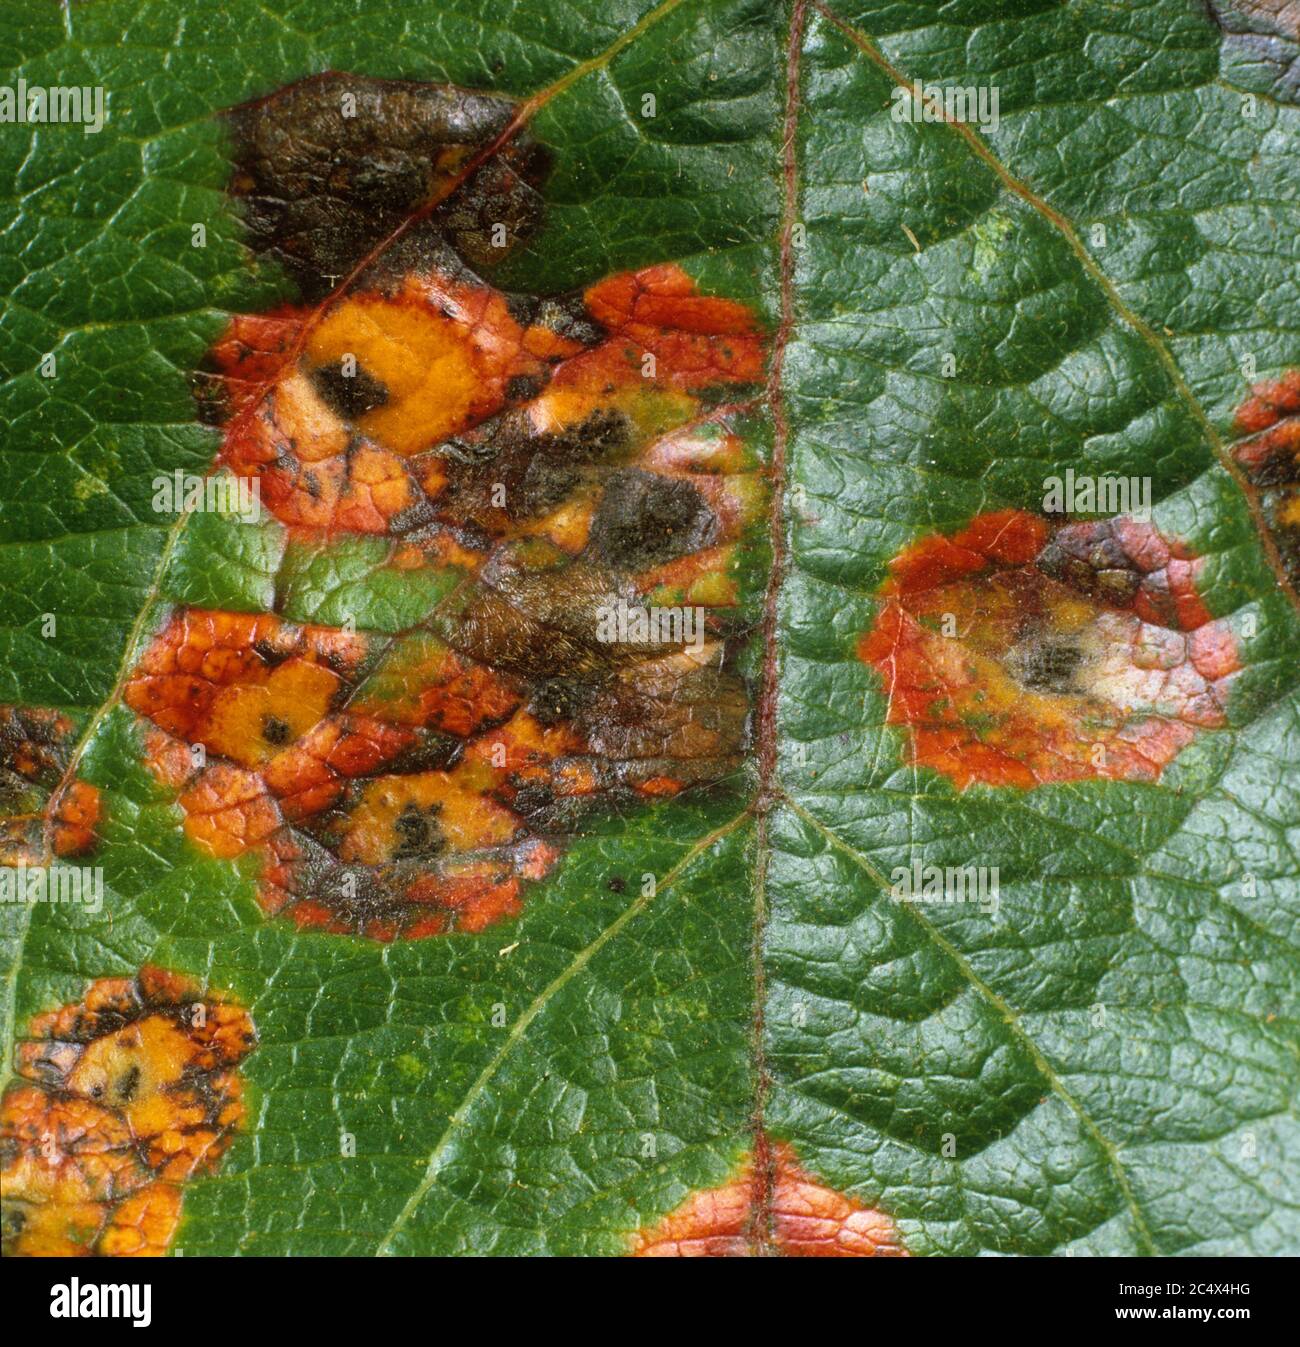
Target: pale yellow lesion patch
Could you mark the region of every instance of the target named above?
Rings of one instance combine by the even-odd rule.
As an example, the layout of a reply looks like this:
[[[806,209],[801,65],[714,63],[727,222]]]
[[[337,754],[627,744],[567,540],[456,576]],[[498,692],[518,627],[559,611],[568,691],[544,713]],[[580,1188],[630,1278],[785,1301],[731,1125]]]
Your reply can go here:
[[[287,743],[292,743],[326,716],[331,700],[342,684],[337,674],[312,660],[295,657],[273,668],[263,684],[235,684],[224,689],[216,695],[205,737],[207,748],[249,768],[265,765]]]
[[[445,848],[458,853],[510,843],[519,827],[515,814],[481,795],[481,783],[475,782],[470,768],[454,773],[438,772],[380,776],[368,784],[352,816],[339,852],[342,860],[378,866],[407,855],[436,854]]]

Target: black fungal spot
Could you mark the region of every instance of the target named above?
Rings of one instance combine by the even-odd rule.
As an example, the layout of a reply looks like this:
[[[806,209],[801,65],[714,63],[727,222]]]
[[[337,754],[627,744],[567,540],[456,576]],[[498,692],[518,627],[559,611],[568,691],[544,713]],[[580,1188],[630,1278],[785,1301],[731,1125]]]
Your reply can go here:
[[[402,535],[410,533],[434,522],[436,515],[431,503],[422,497],[410,506],[396,513],[392,518],[390,526],[392,534]]]
[[[501,446],[491,429],[497,419],[487,422],[474,437],[452,437],[440,444],[434,452],[440,456],[456,463],[473,466],[492,460]]]
[[[389,396],[388,389],[382,382],[358,366],[350,376],[337,363],[315,368],[312,372],[312,381],[328,405],[346,419],[355,420],[386,403]]]
[[[427,729],[420,729],[418,742],[393,760],[389,770],[400,772],[419,772],[450,769],[462,758],[465,742],[454,736]]]
[[[398,860],[434,856],[445,850],[447,843],[445,835],[437,820],[442,806],[435,804],[422,809],[414,803],[408,803],[394,822],[394,829],[400,839],[393,855]]]
[[[283,662],[286,657],[285,651],[271,642],[264,640],[257,640],[252,643],[252,650],[266,667],[272,667]]]
[[[590,704],[595,692],[589,681],[557,677],[542,680],[534,688],[528,706],[529,713],[541,724],[547,726],[571,720]]]
[[[141,1076],[139,1065],[131,1065],[119,1081],[116,1090],[117,1098],[120,1103],[127,1103],[133,1099],[138,1088]]]
[[[618,894],[625,893],[627,886],[626,880],[617,875],[609,878],[607,882],[607,888],[612,892]]]
[[[67,763],[73,725],[52,710],[0,706],[0,776],[12,775],[12,789],[22,791],[20,781],[51,788],[58,784]]]
[[[288,723],[278,717],[268,714],[262,719],[262,737],[269,744],[279,747],[288,744],[292,738],[292,730]]]
[[[556,797],[554,790],[548,785],[541,783],[530,783],[520,787],[516,793],[512,802],[514,810],[528,821],[533,822],[548,815],[555,805]]]
[[[538,376],[518,375],[513,377],[507,382],[505,393],[507,400],[511,402],[516,402],[528,400],[540,393],[544,385],[543,380]]]
[[[634,468],[615,472],[608,481],[591,525],[590,548],[609,565],[621,571],[637,572],[698,551],[707,546],[717,532],[717,519],[700,492],[692,484]]]

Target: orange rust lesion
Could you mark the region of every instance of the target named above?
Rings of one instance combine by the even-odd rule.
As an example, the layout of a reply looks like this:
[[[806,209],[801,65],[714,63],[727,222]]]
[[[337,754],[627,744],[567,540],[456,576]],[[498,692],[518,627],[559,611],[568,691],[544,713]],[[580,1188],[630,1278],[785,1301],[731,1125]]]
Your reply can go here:
[[[92,983],[82,1001],[34,1017],[16,1050],[17,1077],[0,1102],[0,1199],[3,1205],[3,1249],[5,1256],[157,1256],[165,1253],[180,1223],[184,1184],[198,1175],[215,1172],[245,1114],[239,1067],[257,1040],[248,1012],[227,999],[204,994],[188,979],[147,964],[135,978],[105,979]]]
[[[175,615],[146,650],[123,691],[126,704],[167,732],[253,767],[268,761],[276,749],[320,718],[344,679],[354,675],[368,651],[365,637],[334,628],[298,626],[269,613],[252,615],[202,609],[186,609]]]
[[[484,283],[428,267],[371,290],[360,286],[316,314],[285,310],[260,325],[238,316],[211,351],[207,397],[227,426],[220,461],[238,475],[258,478],[262,503],[291,528],[311,531],[402,534],[434,524],[454,534],[470,521],[493,538],[541,535],[573,553],[585,546],[603,474],[655,458],[658,439],[701,416],[704,392],[761,379],[764,357],[763,337],[750,310],[734,301],[701,295],[684,270],[670,263],[608,278],[573,301],[517,316],[506,296]],[[712,489],[730,515],[753,519],[752,464],[738,462],[730,475],[716,474]],[[682,468],[647,464],[649,470],[678,475]]]
[[[156,777],[176,792],[186,834],[197,847],[220,859],[252,855],[260,864],[259,898],[265,911],[314,930],[360,933],[379,940],[473,930],[519,913],[524,883],[544,877],[560,855],[559,841],[591,807],[660,799],[738,771],[749,718],[744,684],[720,668],[717,646],[645,656],[635,649],[576,678],[502,673],[423,628],[373,648],[360,636],[296,626],[277,618],[181,609],[161,630],[126,683],[125,701],[145,719],[144,760]],[[497,616],[494,629],[513,652],[518,624]],[[525,631],[525,659],[551,659]]]
[[[66,779],[75,741],[75,726],[70,718],[54,709],[7,706],[0,706],[0,866],[45,865],[52,859],[82,856],[96,848],[103,805],[99,789],[82,779]]]
[[[453,568],[466,577],[447,608],[393,641],[293,625],[276,616],[179,609],[154,639],[125,685],[125,702],[146,720],[145,761],[176,792],[190,840],[217,858],[258,857],[262,906],[305,927],[385,939],[473,929],[519,912],[523,884],[546,873],[584,810],[661,799],[738,771],[748,739],[748,697],[742,680],[723,669],[724,612],[737,604],[737,548],[762,511],[765,490],[751,450],[725,423],[708,420],[703,393],[760,376],[764,352],[758,326],[745,306],[700,295],[679,267],[661,266],[600,282],[576,305],[510,303],[487,284],[426,269],[349,293],[308,324],[290,310],[259,326],[236,319],[212,355],[228,386],[225,463],[261,475],[263,503],[297,530],[391,533],[402,569]],[[628,601],[699,606],[707,616],[694,648],[606,646],[597,635],[597,605],[619,594]]]
[[[275,615],[177,609],[130,674],[123,697],[144,722],[145,762],[177,796],[188,838],[211,855],[259,862],[262,908],[305,927],[385,939],[474,929],[518,912],[525,883],[545,875],[587,812],[661,800],[735,775],[750,744],[748,687],[734,668],[744,550],[764,514],[766,485],[757,454],[736,430],[735,390],[762,379],[766,336],[750,307],[706,294],[673,262],[609,276],[580,292],[547,297],[506,293],[477,275],[536,228],[548,155],[515,124],[512,100],[447,87],[335,74],[301,81],[229,112],[236,164],[232,190],[242,203],[252,248],[288,268],[310,304],[232,318],[197,381],[203,414],[223,432],[217,465],[260,481],[260,501],[298,542],[319,548],[342,534],[387,536],[390,574],[436,571],[441,598],[428,618],[392,638],[296,626]],[[684,606],[670,637],[607,637],[599,614],[614,604]],[[351,93],[356,116],[338,114]]]
[[[523,327],[511,315],[504,296],[488,287],[431,273],[408,276],[389,293],[363,291],[347,296],[329,308],[310,332],[304,353],[312,372],[331,370],[350,358],[373,387],[373,405],[366,407],[364,392],[350,421],[354,429],[383,448],[405,458],[433,446],[494,414],[506,403],[510,381],[542,379],[546,368],[534,350],[556,357],[575,353],[579,346],[547,331]]]
[[[630,1252],[633,1257],[747,1257],[761,1251],[788,1257],[907,1257],[894,1221],[887,1215],[825,1185],[802,1169],[790,1144],[770,1146],[766,1160],[771,1172],[760,1182],[755,1159],[748,1155],[725,1185],[694,1193],[659,1221],[632,1235]]]
[[[1300,369],[1289,370],[1278,378],[1258,383],[1235,414],[1234,429],[1242,437],[1232,453],[1259,494],[1265,522],[1277,546],[1281,561],[1293,586],[1300,589]]]
[[[1008,509],[980,516],[954,535],[925,535],[891,562],[874,625],[858,642],[858,656],[881,675],[888,700],[887,722],[906,727],[910,762],[940,771],[962,790],[976,783],[1026,789],[1053,782],[1093,779],[1152,781],[1202,731],[1224,727],[1229,689],[1242,664],[1228,622],[1212,619],[1196,586],[1201,562],[1178,542],[1164,537],[1151,525],[1125,517],[1087,523],[1063,523]]]

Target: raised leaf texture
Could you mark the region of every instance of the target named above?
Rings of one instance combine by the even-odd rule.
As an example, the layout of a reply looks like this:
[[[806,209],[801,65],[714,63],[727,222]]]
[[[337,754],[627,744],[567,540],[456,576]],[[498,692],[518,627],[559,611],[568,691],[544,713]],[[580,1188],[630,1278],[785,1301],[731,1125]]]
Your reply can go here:
[[[13,81],[107,87],[106,127],[6,123],[0,473],[0,804],[6,865],[101,867],[104,905],[5,903],[4,1195],[6,1252],[735,1255],[1294,1253],[1300,797],[1296,435],[1300,332],[1296,6],[1287,0],[896,4],[875,0],[615,0],[597,5],[195,5],[98,3],[9,7]],[[982,126],[900,96],[919,82],[999,94]],[[1048,496],[1067,476],[1149,483],[1152,506]],[[236,1032],[202,1064],[192,1007]],[[230,492],[255,478],[260,519]]]

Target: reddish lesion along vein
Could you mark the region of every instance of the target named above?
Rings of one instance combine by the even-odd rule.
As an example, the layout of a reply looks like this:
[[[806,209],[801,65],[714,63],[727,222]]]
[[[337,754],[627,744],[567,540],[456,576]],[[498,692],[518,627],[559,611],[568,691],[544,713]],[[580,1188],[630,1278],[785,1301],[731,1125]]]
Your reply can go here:
[[[0,866],[44,866],[52,856],[60,859],[81,856],[95,849],[103,805],[99,790],[88,782],[77,779],[65,780],[75,745],[76,728],[70,718],[55,709],[0,706],[0,828]]]
[[[722,1185],[690,1194],[669,1214],[631,1236],[630,1253],[635,1257],[747,1257],[761,1250],[789,1257],[906,1257],[898,1231],[891,1217],[827,1186],[801,1168],[792,1145],[782,1143],[766,1148],[772,1171],[768,1182],[757,1183],[755,1158],[747,1155],[731,1178]]]
[[[1244,438],[1234,447],[1234,457],[1258,496],[1264,519],[1293,588],[1300,590],[1300,369],[1291,369],[1275,379],[1266,380],[1254,386],[1248,398],[1235,413],[1234,427]]]
[[[1123,517],[1097,522],[1060,523],[1018,510],[980,515],[954,535],[927,534],[891,561],[875,623],[859,642],[858,655],[881,675],[888,698],[887,722],[906,727],[911,762],[939,770],[962,789],[976,783],[1023,788],[1089,778],[1153,781],[1197,733],[1225,726],[1227,695],[1241,664],[1229,623],[1212,618],[1197,590],[1199,559],[1146,523]]]

